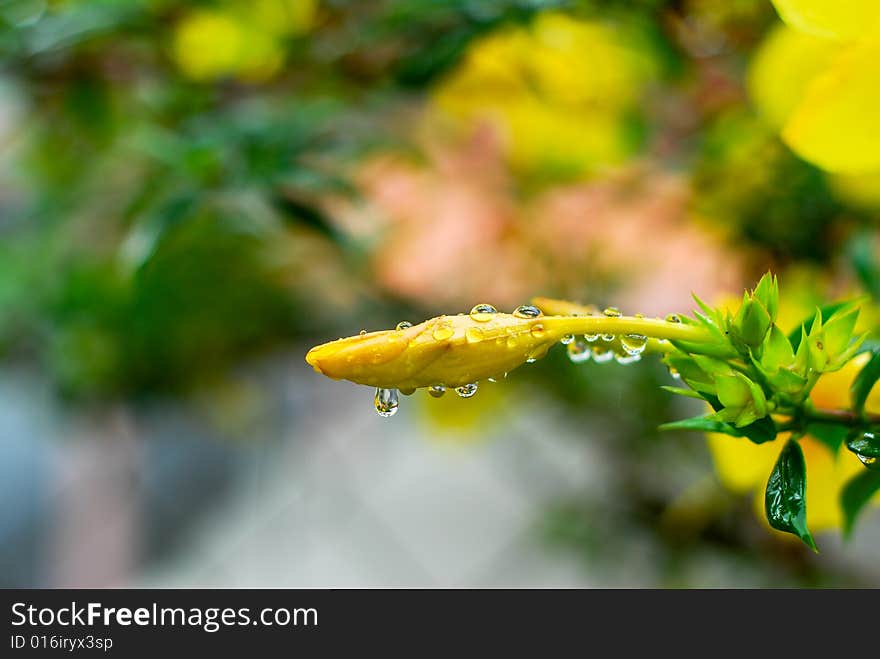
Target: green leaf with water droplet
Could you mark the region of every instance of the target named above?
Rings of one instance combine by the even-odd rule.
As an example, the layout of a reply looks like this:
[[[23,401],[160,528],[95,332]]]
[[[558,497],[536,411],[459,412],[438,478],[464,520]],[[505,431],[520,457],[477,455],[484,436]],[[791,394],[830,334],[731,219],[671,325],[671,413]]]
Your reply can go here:
[[[815,543],[807,527],[806,516],[806,465],[801,447],[796,440],[789,440],[782,450],[768,480],[765,495],[765,510],[768,521],[773,528],[796,535],[810,548],[817,552]]]
[[[872,498],[880,489],[880,471],[863,471],[848,481],[841,493],[840,502],[844,518],[843,523],[844,534],[848,537],[852,532],[856,520],[859,514]]]
[[[880,352],[874,352],[870,359],[860,371],[852,382],[850,390],[853,410],[858,414],[862,414],[867,399],[871,391],[878,379],[880,379]]]
[[[851,432],[846,440],[846,445],[848,449],[855,454],[871,458],[880,458],[880,436],[872,432],[866,432],[857,430]]]
[[[815,312],[799,324],[795,328],[788,336],[790,342],[794,350],[797,351],[803,336],[810,333],[816,316]],[[858,304],[860,300],[847,300],[823,306],[819,309],[821,316],[829,318],[836,313],[846,309],[851,308]]]

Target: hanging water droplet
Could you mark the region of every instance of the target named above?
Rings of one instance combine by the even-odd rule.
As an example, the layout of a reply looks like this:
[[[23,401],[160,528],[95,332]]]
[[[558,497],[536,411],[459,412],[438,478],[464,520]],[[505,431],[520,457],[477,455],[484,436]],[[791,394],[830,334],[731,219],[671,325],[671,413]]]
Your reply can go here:
[[[398,389],[393,389],[377,388],[374,399],[375,408],[378,414],[383,417],[390,417],[397,413],[399,404]]]
[[[534,363],[538,360],[537,359],[533,357],[528,357],[530,358],[527,358],[525,363],[530,364]]]
[[[537,323],[531,327],[530,330],[531,335],[536,338],[541,338],[545,333],[545,328],[541,323]]]
[[[574,340],[574,335],[570,334],[563,335],[560,341],[563,345],[570,345]]]
[[[879,458],[872,456],[868,456],[858,453],[856,455],[862,463],[866,466],[870,467],[876,464]]]
[[[600,338],[598,333],[595,334],[585,334],[583,335],[585,340],[592,343],[596,341]]]
[[[673,379],[680,380],[681,378],[681,374],[673,367],[669,366],[667,367],[669,372],[669,373]]]
[[[431,385],[428,389],[429,395],[435,398],[439,398],[443,396],[446,391],[446,387],[440,383],[435,385]]]
[[[508,374],[505,372],[499,376],[495,376],[487,378],[489,382],[496,383],[507,378]]]
[[[476,383],[470,383],[455,388],[455,392],[462,398],[470,398],[476,393],[478,386]]]
[[[470,312],[471,318],[477,322],[486,322],[490,320],[494,314],[498,313],[496,308],[489,304],[476,304]]]
[[[399,331],[407,329],[412,327],[413,326],[411,322],[406,321],[402,321],[397,324],[396,329],[397,330]]]
[[[483,331],[476,327],[468,327],[465,332],[466,340],[470,343],[478,343],[482,341],[484,337]]]
[[[621,365],[626,365],[634,363],[640,361],[642,355],[638,354],[630,354],[622,355],[615,353],[614,358],[617,363]]]
[[[533,318],[540,317],[542,314],[541,310],[534,306],[530,305],[521,305],[514,310],[513,315],[520,318]]]
[[[454,333],[454,329],[451,325],[447,325],[443,324],[445,325],[440,325],[435,328],[432,333],[432,337],[437,341],[444,341],[452,337]]]
[[[647,345],[647,338],[645,335],[633,334],[621,335],[620,341],[623,349],[629,356],[638,356],[643,353]]]
[[[613,360],[615,353],[610,349],[594,346],[592,349],[592,357],[595,362],[600,364],[607,363]]]
[[[411,395],[415,392],[415,388],[400,388],[399,391],[402,394],[406,396],[410,396]]]
[[[666,322],[675,323],[681,323],[682,321],[680,317],[676,314],[673,313],[668,315],[665,317]]]
[[[567,346],[567,352],[569,360],[574,363],[582,363],[590,359],[591,353],[590,347],[586,340],[581,338],[574,339]]]

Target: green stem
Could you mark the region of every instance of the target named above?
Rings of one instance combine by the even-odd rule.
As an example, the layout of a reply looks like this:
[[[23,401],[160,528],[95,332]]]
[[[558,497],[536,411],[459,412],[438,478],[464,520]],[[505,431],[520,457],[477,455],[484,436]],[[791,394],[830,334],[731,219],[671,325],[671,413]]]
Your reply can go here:
[[[699,344],[708,344],[714,342],[714,337],[706,330],[698,326],[671,322],[663,320],[625,316],[614,317],[598,316],[543,316],[540,321],[547,330],[555,335],[574,334],[608,334],[617,336],[630,334],[641,335],[651,338],[678,341]]]

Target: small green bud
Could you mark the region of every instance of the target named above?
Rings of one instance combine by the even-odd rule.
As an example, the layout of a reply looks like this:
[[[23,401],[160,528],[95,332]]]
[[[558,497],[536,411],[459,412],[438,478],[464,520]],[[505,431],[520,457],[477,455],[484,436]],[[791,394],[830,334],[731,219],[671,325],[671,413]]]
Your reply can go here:
[[[728,422],[732,422],[739,428],[766,416],[768,411],[766,398],[762,389],[742,373],[735,372],[729,375],[718,375],[715,380],[718,398],[724,408],[719,414],[719,418]]]
[[[746,346],[753,349],[758,348],[763,342],[772,324],[772,319],[764,305],[757,299],[745,294],[740,308],[734,318],[731,330],[734,338]]]
[[[779,295],[778,282],[775,276],[768,272],[761,279],[754,290],[752,297],[758,300],[768,312],[772,322],[775,322],[778,313]]]

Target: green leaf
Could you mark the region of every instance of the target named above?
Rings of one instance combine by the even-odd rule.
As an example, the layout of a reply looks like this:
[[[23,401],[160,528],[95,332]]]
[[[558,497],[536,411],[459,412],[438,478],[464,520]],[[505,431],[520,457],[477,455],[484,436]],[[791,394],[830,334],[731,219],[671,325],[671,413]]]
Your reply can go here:
[[[777,278],[771,272],[767,272],[762,277],[753,292],[753,297],[757,298],[767,311],[770,316],[772,321],[775,321],[778,311],[779,291]]]
[[[720,433],[736,437],[745,437],[754,443],[759,444],[775,439],[777,432],[775,424],[769,416],[742,427],[738,428],[728,423],[718,420],[714,414],[667,423],[660,426],[660,430],[682,430]]]
[[[660,388],[670,393],[701,400],[705,400],[705,398],[698,392],[692,389],[663,385]]]
[[[731,425],[715,419],[713,415],[706,416],[694,417],[678,421],[666,423],[659,426],[660,430],[681,430],[722,433],[738,437],[743,436],[741,429],[736,428]]]
[[[767,416],[737,429],[740,433],[751,441],[756,444],[761,444],[775,439],[778,433],[775,423],[770,416]]]
[[[859,314],[859,308],[850,311],[842,312],[832,315],[824,325],[824,333],[826,341],[826,348],[832,360],[844,352],[848,345],[850,344]]]
[[[761,359],[761,363],[769,372],[774,372],[781,367],[786,367],[791,365],[794,360],[794,352],[788,339],[775,323],[771,328],[764,343]]]
[[[880,488],[880,471],[864,471],[851,479],[842,490],[840,500],[841,507],[844,518],[844,535],[849,536],[853,529],[856,519],[861,511]]]
[[[789,440],[782,450],[769,478],[765,494],[765,510],[768,521],[773,528],[796,535],[810,548],[817,552],[815,543],[807,527],[806,516],[806,465],[801,447],[796,440]]]
[[[867,399],[874,385],[880,377],[880,352],[874,352],[869,360],[856,376],[852,383],[850,390],[853,410],[858,414],[862,414]]]
[[[806,428],[806,433],[818,440],[828,448],[832,455],[836,456],[839,449],[846,438],[849,430],[844,426],[831,423],[817,423],[809,423]]]
[[[807,335],[812,331],[813,323],[817,314],[812,314],[795,328],[788,336],[790,342],[794,351],[797,351],[802,338],[802,327]],[[827,318],[844,309],[858,304],[859,300],[846,300],[824,306],[819,309],[822,318]]]

